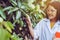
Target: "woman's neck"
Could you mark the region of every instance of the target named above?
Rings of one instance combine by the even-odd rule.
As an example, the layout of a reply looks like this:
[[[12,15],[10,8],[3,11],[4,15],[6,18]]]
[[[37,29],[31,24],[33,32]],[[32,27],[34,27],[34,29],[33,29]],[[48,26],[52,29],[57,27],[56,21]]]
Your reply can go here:
[[[50,22],[56,22],[58,20],[55,18],[53,19],[51,19]]]
[[[52,29],[55,23],[56,23],[57,19],[56,18],[51,20],[50,21],[50,26]]]

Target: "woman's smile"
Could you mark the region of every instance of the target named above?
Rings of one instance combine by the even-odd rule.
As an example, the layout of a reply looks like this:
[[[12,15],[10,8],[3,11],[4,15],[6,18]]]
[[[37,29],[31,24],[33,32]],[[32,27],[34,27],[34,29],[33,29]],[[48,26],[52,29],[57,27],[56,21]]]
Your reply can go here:
[[[50,20],[56,18],[57,11],[53,6],[49,5],[49,7],[47,9],[47,13],[48,17]]]

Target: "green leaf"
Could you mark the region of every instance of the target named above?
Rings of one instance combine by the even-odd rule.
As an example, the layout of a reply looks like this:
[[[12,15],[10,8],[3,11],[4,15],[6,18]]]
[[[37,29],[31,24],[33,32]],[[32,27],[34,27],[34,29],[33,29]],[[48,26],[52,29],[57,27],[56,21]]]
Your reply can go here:
[[[3,24],[9,32],[12,32],[11,28],[12,30],[13,28],[13,27],[12,23],[7,21],[8,22],[4,22],[4,24]]]
[[[35,0],[28,0],[28,3],[32,4]]]
[[[33,4],[28,4],[28,6],[32,9],[36,8],[35,7],[35,5]]]
[[[11,40],[23,40],[19,38],[18,35],[17,36],[14,32],[11,38],[13,39]]]
[[[24,9],[26,11],[31,11],[33,9],[29,6],[30,5],[26,3],[22,3],[22,9]],[[23,6],[24,6],[24,7],[23,8]]]
[[[10,40],[11,34],[6,30],[2,28],[0,28],[0,40]],[[1,38],[1,36],[2,36],[2,37]]]
[[[17,6],[17,5],[16,1],[12,0],[10,0],[13,6]]]
[[[17,8],[13,8],[12,10],[8,11],[8,14],[12,13],[18,10],[20,8],[15,7]]]
[[[40,5],[44,7],[45,5],[45,4],[42,0],[40,4]]]
[[[22,20],[20,20],[20,23],[19,23],[22,28],[24,24]]]
[[[14,28],[11,22],[7,21],[7,23],[11,29],[15,29]]]
[[[0,7],[0,14],[3,19],[6,19],[6,16],[4,12],[3,13],[3,9],[4,8]]]
[[[3,20],[0,16],[0,23],[4,22],[3,21]]]
[[[3,11],[9,10],[13,8],[14,7],[11,6],[4,8]]]
[[[20,8],[22,4],[20,1],[21,0],[18,0],[17,4],[18,2],[18,7]]]
[[[12,16],[13,20],[15,20],[15,16],[14,15]]]
[[[19,19],[21,17],[21,13],[22,12],[18,11],[16,13],[16,19]]]
[[[43,17],[43,15],[41,13],[40,16],[41,20]]]
[[[23,5],[22,4],[21,9],[25,9],[25,6]]]
[[[35,10],[38,11],[40,10],[40,6],[38,4],[35,6]]]

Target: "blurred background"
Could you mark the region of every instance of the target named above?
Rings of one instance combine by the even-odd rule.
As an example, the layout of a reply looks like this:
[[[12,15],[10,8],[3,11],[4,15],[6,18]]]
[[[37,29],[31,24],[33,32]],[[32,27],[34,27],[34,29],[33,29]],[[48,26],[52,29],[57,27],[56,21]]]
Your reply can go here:
[[[0,0],[0,40],[32,40],[32,38],[30,34],[29,30],[27,26],[28,26],[25,19],[26,18],[29,16],[31,20],[33,28],[35,27],[38,22],[46,16],[44,11],[46,7],[49,2],[58,1],[60,1],[60,0]],[[27,17],[27,15],[28,15],[28,16]]]

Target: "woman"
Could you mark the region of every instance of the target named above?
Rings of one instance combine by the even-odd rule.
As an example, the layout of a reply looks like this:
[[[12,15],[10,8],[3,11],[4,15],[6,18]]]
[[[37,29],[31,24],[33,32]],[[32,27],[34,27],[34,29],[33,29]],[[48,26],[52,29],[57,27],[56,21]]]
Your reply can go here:
[[[34,39],[35,40],[38,38],[40,39],[38,40],[53,40],[53,39],[55,36],[56,32],[60,32],[60,2],[55,1],[50,3],[49,3],[45,11],[46,13],[46,18],[42,19],[36,26],[33,30],[32,26],[29,16],[28,17],[26,22],[27,22],[29,30],[31,34]]]

